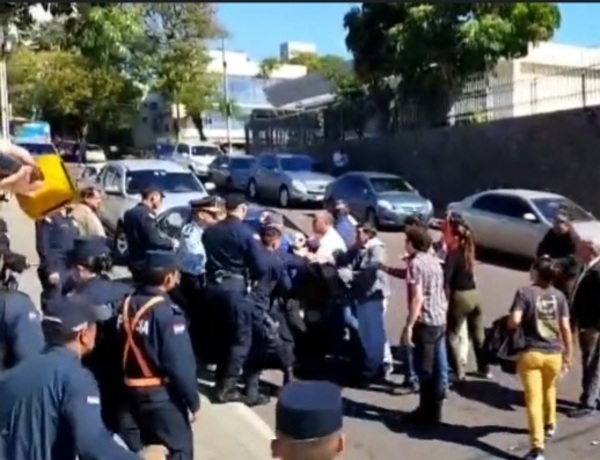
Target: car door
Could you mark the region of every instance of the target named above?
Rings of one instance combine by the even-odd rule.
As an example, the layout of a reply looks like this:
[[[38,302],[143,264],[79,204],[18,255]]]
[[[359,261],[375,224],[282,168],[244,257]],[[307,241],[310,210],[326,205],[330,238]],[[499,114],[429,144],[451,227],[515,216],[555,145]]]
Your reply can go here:
[[[275,187],[275,176],[278,166],[278,162],[275,155],[267,154],[260,157],[257,166],[257,173],[255,177],[257,188],[261,196],[271,199],[275,198],[277,192],[273,190]]]
[[[190,159],[190,149],[189,144],[181,143],[176,146],[175,151],[173,155],[173,159],[177,162],[186,166],[188,166]]]
[[[223,187],[225,184],[229,175],[229,157],[226,155],[222,155],[214,160],[210,167],[210,171],[209,180],[213,182],[217,187]]]
[[[487,193],[474,199],[470,206],[461,211],[461,214],[472,230],[477,244],[487,248],[500,250],[506,245],[504,236],[502,232],[502,218],[503,210],[501,196],[493,193]]]
[[[109,225],[110,231],[115,231],[118,224],[124,213],[126,205],[126,201],[124,197],[123,178],[123,171],[119,168],[113,167],[110,175],[105,178],[105,192],[106,196],[105,201],[105,209],[106,219]]]
[[[352,213],[355,218],[361,220],[365,219],[367,212],[367,210],[372,204],[370,200],[370,189],[365,179],[362,177],[355,176],[357,177],[350,177],[345,187],[345,196],[344,201],[346,201]]]
[[[543,232],[543,225],[536,213],[528,201],[518,196],[512,196],[506,195],[501,198],[501,209],[503,213],[503,228],[506,236],[504,242],[507,248],[507,252],[521,256],[534,257],[540,240],[540,233]]]

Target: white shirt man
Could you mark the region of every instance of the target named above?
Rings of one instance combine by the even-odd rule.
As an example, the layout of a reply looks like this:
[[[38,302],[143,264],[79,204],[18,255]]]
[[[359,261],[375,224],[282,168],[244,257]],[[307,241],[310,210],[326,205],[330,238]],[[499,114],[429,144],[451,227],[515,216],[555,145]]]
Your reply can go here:
[[[343,239],[335,229],[334,227],[330,227],[323,235],[319,237],[314,237],[318,240],[319,244],[318,250],[316,252],[317,257],[330,258],[335,252],[340,251],[344,252],[348,249]]]

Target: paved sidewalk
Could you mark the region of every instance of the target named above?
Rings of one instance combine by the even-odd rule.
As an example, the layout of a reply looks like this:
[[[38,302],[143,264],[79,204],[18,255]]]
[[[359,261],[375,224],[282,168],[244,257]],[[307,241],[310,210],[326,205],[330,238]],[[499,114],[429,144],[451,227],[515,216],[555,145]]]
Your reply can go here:
[[[195,459],[200,460],[264,460],[270,458],[270,441],[273,436],[272,431],[266,423],[249,408],[239,403],[220,405],[214,405],[202,394],[202,408],[198,419],[194,425]],[[35,249],[35,232],[33,222],[21,212],[15,202],[11,202],[0,207],[0,215],[7,222],[11,239],[11,248],[15,251],[26,255],[31,262],[37,262],[37,255]],[[32,267],[19,277],[20,288],[29,294],[37,306],[41,290],[36,273],[36,268]]]

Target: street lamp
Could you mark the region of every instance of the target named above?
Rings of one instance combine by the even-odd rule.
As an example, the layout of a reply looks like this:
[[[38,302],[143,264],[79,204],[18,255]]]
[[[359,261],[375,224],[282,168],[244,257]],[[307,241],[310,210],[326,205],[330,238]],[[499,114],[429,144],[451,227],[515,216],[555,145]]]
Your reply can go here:
[[[1,122],[1,137],[4,139],[8,139],[10,135],[10,112],[7,75],[6,58],[11,51],[18,38],[18,30],[13,24],[4,24],[0,26],[0,100]]]

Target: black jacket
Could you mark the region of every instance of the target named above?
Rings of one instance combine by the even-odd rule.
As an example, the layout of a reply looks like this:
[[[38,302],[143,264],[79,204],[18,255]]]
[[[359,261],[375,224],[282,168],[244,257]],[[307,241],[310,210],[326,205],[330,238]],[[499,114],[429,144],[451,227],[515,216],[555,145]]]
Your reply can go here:
[[[600,263],[597,264],[585,272],[582,279],[573,286],[573,290],[571,296],[571,314],[573,323],[579,328],[596,328],[600,331]]]

